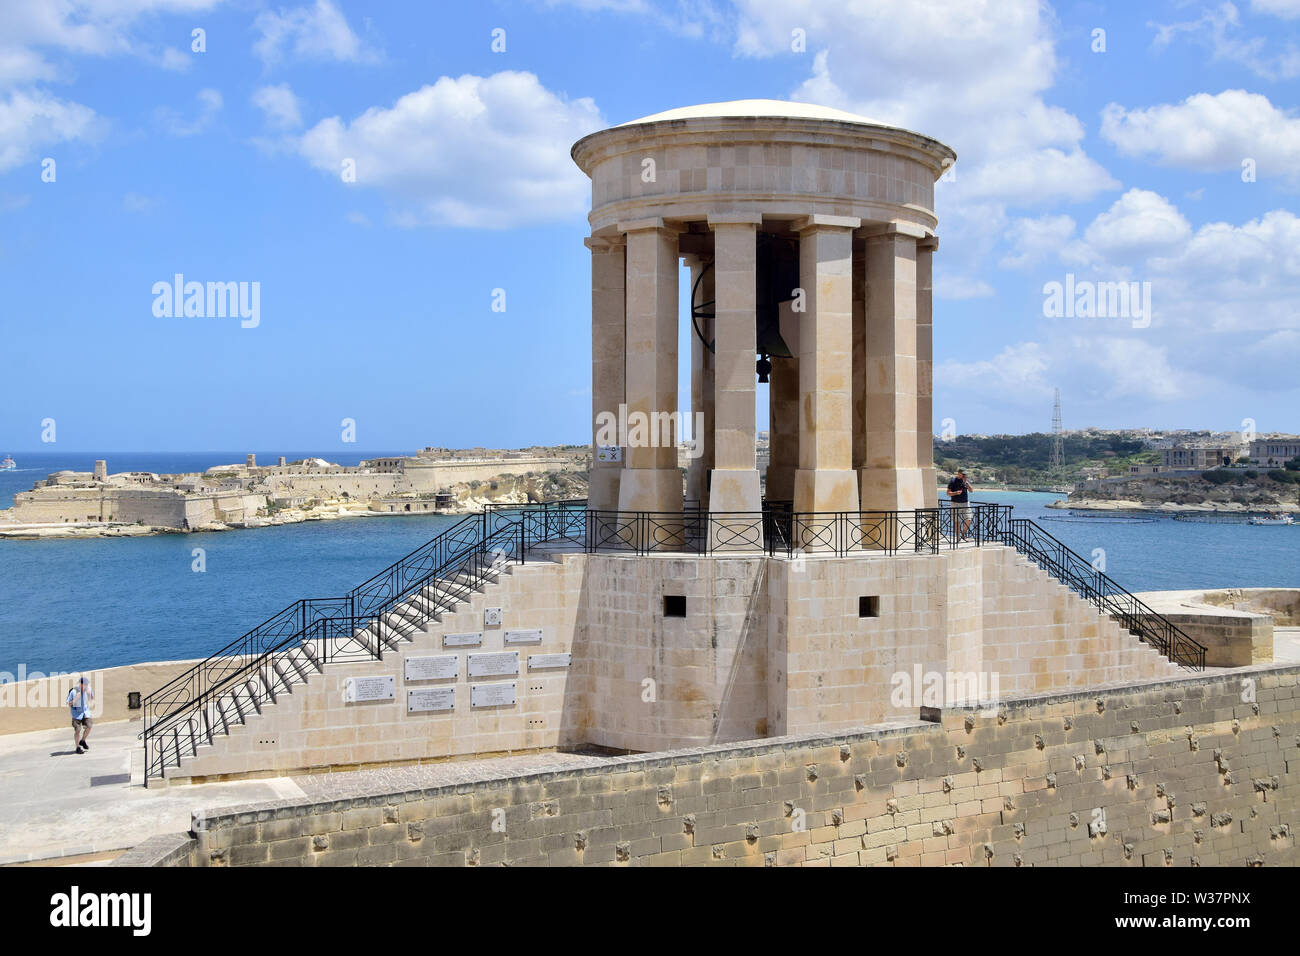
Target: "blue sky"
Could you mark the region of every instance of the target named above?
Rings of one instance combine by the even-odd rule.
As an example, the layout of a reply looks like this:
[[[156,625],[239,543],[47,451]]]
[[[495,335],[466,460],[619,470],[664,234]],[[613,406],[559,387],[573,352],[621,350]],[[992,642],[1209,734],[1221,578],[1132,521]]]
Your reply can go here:
[[[341,0],[0,0],[0,452],[41,448],[42,420],[54,419],[58,446],[73,449],[341,448],[341,420],[356,421],[356,448],[584,442],[589,412],[588,188],[567,150],[584,133],[679,105],[754,97],[816,101],[924,132],[955,147],[955,179],[937,186],[935,430],[949,417],[961,433],[1046,430],[1054,386],[1061,389],[1066,425],[1236,428],[1248,417],[1263,431],[1300,429],[1295,371],[1300,360],[1300,115],[1300,0],[1116,3],[632,0],[364,3]],[[1082,280],[1151,282],[1152,322],[1044,317],[1044,283]],[[260,321],[155,316],[153,286],[179,272],[189,280],[259,282]],[[339,175],[343,158],[356,159],[356,182]],[[492,312],[493,289],[505,289],[506,311]],[[491,50],[496,28],[505,30],[505,52]],[[792,50],[793,30],[805,31],[806,50]]]

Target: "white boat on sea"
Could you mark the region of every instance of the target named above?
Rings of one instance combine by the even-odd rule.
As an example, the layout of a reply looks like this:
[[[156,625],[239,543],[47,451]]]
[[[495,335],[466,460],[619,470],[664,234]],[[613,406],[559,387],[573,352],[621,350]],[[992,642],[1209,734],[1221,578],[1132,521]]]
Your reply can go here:
[[[1294,521],[1293,517],[1289,514],[1273,514],[1266,516],[1254,516],[1249,519],[1249,523],[1253,525],[1292,525]]]
[[[6,455],[3,460],[0,460],[0,471],[17,470],[17,464],[11,456]]]

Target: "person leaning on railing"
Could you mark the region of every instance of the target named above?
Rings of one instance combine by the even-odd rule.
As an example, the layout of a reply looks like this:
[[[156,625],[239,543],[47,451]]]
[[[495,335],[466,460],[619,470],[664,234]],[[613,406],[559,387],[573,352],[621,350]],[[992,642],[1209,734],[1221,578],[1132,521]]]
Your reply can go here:
[[[963,470],[958,469],[952,479],[948,483],[946,491],[950,498],[954,529],[957,534],[958,542],[966,540],[971,524],[969,501],[969,494],[973,492],[973,487],[965,475]]]

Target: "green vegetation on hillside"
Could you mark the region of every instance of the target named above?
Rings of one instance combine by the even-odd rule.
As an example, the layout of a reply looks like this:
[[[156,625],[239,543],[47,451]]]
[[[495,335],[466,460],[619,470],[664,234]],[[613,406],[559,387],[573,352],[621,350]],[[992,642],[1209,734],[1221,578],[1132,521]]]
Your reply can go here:
[[[1145,450],[1141,441],[1112,435],[1085,436],[1069,435],[1063,437],[1064,467],[1055,473],[1050,467],[1053,436],[1044,432],[1024,435],[960,436],[947,440],[935,440],[935,464],[941,472],[950,472],[959,467],[978,472],[1007,484],[1031,484],[1053,480],[1074,480],[1082,468],[1089,466],[1105,466],[1113,473],[1126,470],[1131,463],[1159,463],[1159,453]]]

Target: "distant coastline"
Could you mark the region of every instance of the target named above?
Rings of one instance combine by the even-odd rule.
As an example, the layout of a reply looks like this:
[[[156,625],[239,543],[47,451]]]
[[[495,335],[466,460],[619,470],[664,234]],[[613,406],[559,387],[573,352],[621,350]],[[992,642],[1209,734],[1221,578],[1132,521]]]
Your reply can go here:
[[[16,471],[3,474],[8,490],[13,490],[13,507],[0,511],[0,539],[91,539],[250,529],[351,518],[462,514],[483,509],[486,504],[518,504],[586,496],[586,449],[562,446],[514,450],[425,448],[415,455],[389,455],[363,459],[350,467],[310,456],[290,462],[280,455],[275,465],[257,465],[256,455],[247,455],[243,463],[211,465],[204,470],[169,473],[135,470],[109,474],[107,459],[95,460],[93,471],[54,470],[27,490],[18,490]],[[157,461],[175,460],[161,455]]]

